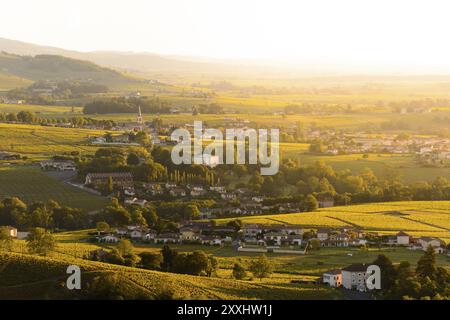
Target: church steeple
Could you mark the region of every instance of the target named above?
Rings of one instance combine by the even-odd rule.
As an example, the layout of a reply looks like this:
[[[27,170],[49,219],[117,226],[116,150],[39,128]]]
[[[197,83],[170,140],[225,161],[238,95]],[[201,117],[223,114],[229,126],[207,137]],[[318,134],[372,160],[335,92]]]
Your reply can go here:
[[[139,106],[138,105],[138,110],[137,123],[141,125],[143,124],[143,120],[141,111],[141,107]]]

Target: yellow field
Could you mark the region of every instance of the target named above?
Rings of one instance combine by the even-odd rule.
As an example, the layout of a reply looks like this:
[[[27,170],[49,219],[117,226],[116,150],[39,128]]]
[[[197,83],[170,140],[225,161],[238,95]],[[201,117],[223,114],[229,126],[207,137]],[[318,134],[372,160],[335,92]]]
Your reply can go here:
[[[48,127],[33,125],[6,124],[0,123],[0,151],[5,151],[14,152],[33,157],[51,156],[65,152],[78,151],[84,153],[93,153],[98,147],[87,145],[89,136],[96,136],[103,135],[106,131],[98,130],[77,129],[69,128],[62,128]]]
[[[77,259],[69,257],[61,258],[42,258],[25,254],[7,253],[0,253],[0,265],[4,265],[1,271],[3,275],[0,279],[0,298],[37,298],[43,295],[49,295],[53,298],[63,298],[70,299],[76,298],[76,293],[55,285],[67,277],[66,270],[67,266],[73,264],[80,266],[85,276],[83,281],[89,278],[89,274],[113,273],[120,274],[131,288],[133,290],[142,291],[150,296],[156,296],[161,292],[169,290],[175,294],[177,298],[188,299],[331,299],[339,297],[339,293],[329,288],[322,286],[291,284],[288,278],[260,281],[241,281],[211,277],[213,278],[157,272]],[[42,287],[51,287],[52,289],[43,292]]]
[[[39,116],[45,115],[46,116],[50,115],[64,117],[62,116],[70,117],[78,115],[78,116],[82,115],[82,107],[60,106],[48,106],[36,105],[18,104],[20,105],[14,104],[0,104],[0,113],[16,113],[22,111],[27,111],[35,113]],[[72,108],[73,108],[75,113],[72,113]]]
[[[320,209],[315,212],[309,212],[289,214],[254,216],[240,218],[245,223],[262,223],[271,224],[275,223],[298,224],[308,227],[313,227],[318,228],[323,227],[336,228],[346,226],[353,226],[367,231],[371,231],[383,233],[394,233],[402,230],[417,236],[433,236],[438,237],[446,241],[450,241],[450,201],[420,201],[416,202],[399,202],[348,206]],[[219,219],[218,223],[225,223],[232,219]]]

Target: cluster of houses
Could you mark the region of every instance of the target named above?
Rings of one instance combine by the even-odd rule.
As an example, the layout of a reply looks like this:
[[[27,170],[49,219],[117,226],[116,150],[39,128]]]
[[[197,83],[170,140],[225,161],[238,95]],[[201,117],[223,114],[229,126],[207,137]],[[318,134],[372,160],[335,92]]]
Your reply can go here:
[[[0,160],[19,160],[21,158],[19,154],[12,154],[14,153],[0,151]]]
[[[310,139],[319,138],[328,146],[324,152],[331,155],[344,154],[367,153],[381,153],[404,154],[415,154],[421,159],[440,160],[450,160],[450,139],[430,136],[415,136],[399,138],[398,136],[390,134],[374,135],[363,133],[339,133],[332,130],[323,131],[317,130],[311,133]]]
[[[319,129],[309,128],[304,131],[303,136],[304,140],[313,141],[319,139],[328,147],[323,152],[330,155],[368,153],[416,154],[419,158],[426,158],[444,160],[450,160],[450,139],[436,136],[425,136],[415,135],[400,137],[395,134],[371,134],[363,132],[355,132],[351,133],[341,132],[331,129]],[[283,130],[290,134],[294,134],[297,129],[295,126],[289,126]]]
[[[85,178],[85,185],[96,189],[104,186],[111,182],[115,188],[122,189],[125,197],[125,204],[131,205],[136,204],[144,207],[147,203],[147,199],[168,196],[176,198],[208,198],[215,199],[217,203],[222,204],[215,207],[205,208],[200,208],[200,218],[205,219],[210,219],[222,216],[256,215],[260,214],[277,212],[278,213],[291,213],[300,211],[299,203],[285,203],[273,205],[268,205],[264,204],[265,197],[257,194],[245,188],[239,188],[234,190],[230,190],[221,185],[211,186],[207,186],[196,184],[181,184],[173,182],[160,182],[134,183],[133,176],[130,172],[117,172],[113,173],[88,173]],[[334,206],[334,200],[329,198],[320,198],[318,201],[319,207],[324,208]],[[239,200],[239,204],[229,204],[234,200]]]
[[[76,171],[76,166],[74,162],[70,160],[57,160],[54,159],[50,160],[44,160],[39,163],[41,169],[46,171],[50,170],[59,171]]]
[[[430,246],[434,248],[435,252],[441,254],[446,252],[445,242],[437,238],[431,237],[414,237],[402,231],[399,232],[393,235],[380,235],[377,233],[371,232],[367,233],[357,230],[344,228],[339,230],[321,229],[317,230],[316,236],[322,247],[345,247],[370,245],[401,246],[413,250],[426,250]]]
[[[89,141],[93,144],[102,145],[128,145],[132,146],[132,145],[136,146],[140,144],[134,143],[130,141],[130,135],[126,133],[121,133],[123,134],[119,134],[107,136],[103,136],[91,137]]]
[[[122,238],[128,238],[134,241],[143,242],[147,242],[157,244],[196,244],[221,246],[228,245],[232,245],[235,232],[235,229],[227,226],[215,226],[211,223],[207,222],[189,222],[179,227],[177,231],[165,232],[158,233],[157,231],[146,227],[138,226],[125,226],[117,229],[110,233],[101,234],[96,237],[99,243],[116,243]]]
[[[336,230],[329,230],[321,229],[314,231],[303,226],[290,224],[246,224],[240,231],[228,225],[217,226],[209,221],[190,221],[183,224],[175,231],[159,233],[149,228],[138,226],[127,226],[97,237],[99,242],[117,242],[123,237],[127,237],[135,241],[139,241],[155,243],[175,243],[179,244],[189,243],[224,246],[231,245],[239,251],[248,252],[259,252],[292,253],[305,254],[313,239],[319,242],[321,247],[358,247],[374,245],[393,246],[399,246],[406,247],[411,250],[425,250],[430,246],[434,248],[436,253],[443,253],[447,251],[444,242],[439,239],[430,237],[423,237],[415,238],[402,231],[394,235],[385,236],[372,233],[365,233],[358,230],[347,228]]]

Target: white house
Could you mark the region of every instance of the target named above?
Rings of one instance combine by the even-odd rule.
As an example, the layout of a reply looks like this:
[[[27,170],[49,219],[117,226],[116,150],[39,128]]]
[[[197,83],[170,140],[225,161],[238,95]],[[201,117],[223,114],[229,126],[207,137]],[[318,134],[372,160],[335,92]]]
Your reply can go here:
[[[134,229],[134,230],[130,232],[130,238],[135,239],[143,239],[147,232],[147,230],[141,229]]]
[[[142,238],[143,240],[147,241],[154,240],[157,235],[157,232],[154,230],[150,230],[146,232]]]
[[[288,235],[287,238],[288,236],[287,242],[288,240],[289,244],[294,245],[301,246],[302,242],[302,236],[300,235]]]
[[[27,238],[29,234],[29,232],[18,231],[17,234],[17,238],[18,240],[22,240]]]
[[[325,229],[319,229],[317,232],[317,237],[320,241],[324,241],[328,239],[329,237],[329,230]]]
[[[368,265],[364,264],[354,264],[342,269],[342,285],[345,289],[362,291],[366,291],[366,276]]]
[[[143,199],[134,198],[130,198],[125,200],[125,204],[130,205],[137,205],[141,207],[145,207],[147,200]]]
[[[280,231],[286,234],[291,235],[303,235],[304,231],[303,227],[295,225],[286,225],[282,227]]]
[[[422,246],[422,248],[425,252],[428,248],[430,246],[434,248],[436,253],[443,253],[444,249],[442,248],[442,244],[443,244],[441,240],[437,238],[429,237],[421,237],[418,239],[418,243]]]
[[[261,226],[257,224],[248,224],[244,226],[244,234],[246,237],[250,237],[255,236],[261,233],[262,233],[263,230]]]
[[[17,238],[18,233],[17,228],[9,226],[6,226],[7,231],[10,237]]]
[[[117,243],[119,240],[120,239],[113,235],[107,235],[99,238],[99,242],[112,243]]]
[[[197,240],[199,239],[199,235],[197,231],[193,228],[189,227],[182,227],[184,228],[180,228],[179,232],[180,236],[180,239],[184,241],[190,241]]]
[[[329,284],[332,287],[340,287],[342,284],[342,271],[339,269],[333,269],[335,270],[330,270],[324,273],[323,276],[323,283]]]
[[[180,242],[179,235],[174,233],[166,233],[158,235],[154,239],[155,243],[164,243],[162,244],[171,243],[178,243]]]
[[[397,245],[409,245],[410,241],[410,236],[404,232],[402,231],[400,231],[400,232],[396,234],[397,240]]]
[[[214,236],[202,236],[201,239],[200,238],[202,244],[207,245],[221,246],[222,244],[222,239],[219,238]]]

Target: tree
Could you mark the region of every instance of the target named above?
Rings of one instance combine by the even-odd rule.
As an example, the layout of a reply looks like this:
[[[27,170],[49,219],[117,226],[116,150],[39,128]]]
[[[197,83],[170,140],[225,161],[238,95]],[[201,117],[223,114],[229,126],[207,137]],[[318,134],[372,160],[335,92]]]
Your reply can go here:
[[[236,280],[241,280],[247,277],[247,273],[244,267],[239,263],[235,263],[233,269],[233,273],[232,271],[233,278],[238,279]]]
[[[138,155],[135,153],[129,153],[128,157],[127,158],[127,164],[131,166],[135,166],[139,164],[140,162]]]
[[[121,239],[118,244],[117,247],[117,249],[119,253],[121,256],[125,256],[134,254],[134,247],[130,240],[126,239]]]
[[[318,239],[311,239],[309,242],[309,246],[310,250],[319,250],[321,246],[320,240]]]
[[[135,142],[145,146],[145,145],[149,144],[149,138],[146,132],[142,131],[138,131],[134,137],[134,140]]]
[[[140,264],[139,264],[141,268],[152,270],[158,270],[161,268],[161,264],[163,260],[163,257],[161,253],[145,252],[139,253],[139,257],[141,258]]]
[[[31,226],[36,227],[47,228],[51,227],[53,222],[52,215],[52,211],[48,209],[45,205],[39,205],[36,209],[32,211],[29,217],[29,221]]]
[[[303,203],[304,210],[307,211],[314,211],[318,209],[319,205],[317,200],[313,195],[309,194],[310,195],[307,195]]]
[[[148,207],[144,209],[143,216],[144,217],[146,221],[148,226],[156,226],[159,220],[158,216],[154,207]]]
[[[395,285],[392,289],[392,293],[386,297],[396,299],[405,299],[405,297],[411,297],[416,298],[418,297],[421,286],[414,277],[414,273],[409,262],[404,261],[399,264],[396,271],[397,279]]]
[[[417,264],[416,273],[420,278],[424,278],[427,277],[431,279],[431,280],[435,280],[436,278],[437,267],[436,266],[436,260],[434,248],[431,246],[429,246],[424,254],[419,260]]]
[[[0,228],[0,251],[11,251],[12,249],[13,244],[13,240],[12,236],[11,236],[8,228],[3,226],[1,227]]]
[[[29,252],[45,256],[56,248],[56,242],[54,236],[49,232],[42,228],[33,228],[30,232],[26,240],[27,246]]]
[[[106,190],[107,194],[111,194],[113,192],[114,188],[113,180],[111,176],[108,177],[107,187],[106,185]]]
[[[139,257],[134,253],[134,247],[132,243],[127,239],[121,239],[118,244],[116,249],[117,249],[118,254],[123,258],[123,264],[134,267],[138,262],[139,261]]]
[[[139,208],[134,208],[134,209],[131,214],[131,220],[132,224],[140,226],[147,226],[147,222],[142,213],[142,210]]]
[[[100,214],[100,219],[114,226],[119,226],[128,225],[131,221],[131,216],[129,212],[123,207],[119,205],[118,206],[118,203],[109,206],[102,210]]]
[[[186,273],[193,275],[201,275],[202,273],[207,271],[209,266],[209,258],[207,254],[203,251],[195,251],[191,254],[188,254],[187,256],[185,268],[186,266]]]
[[[323,153],[325,151],[325,147],[322,141],[318,140],[312,142],[309,147],[309,152],[312,153]]]
[[[272,264],[264,254],[257,259],[251,262],[249,270],[253,273],[253,275],[261,280],[262,280],[262,278],[268,277],[272,274],[273,270],[273,266]]]
[[[196,205],[190,204],[185,207],[183,211],[184,211],[184,218],[187,219],[191,219],[196,218],[200,215],[200,211]]]
[[[168,245],[164,245],[161,251],[162,257],[163,255],[163,260],[161,264],[161,270],[164,271],[168,272],[172,270],[175,260],[177,256],[177,252],[171,249]]]
[[[227,226],[234,228],[236,232],[237,232],[242,229],[243,225],[243,224],[242,220],[238,219],[236,219],[229,221],[227,224]]]
[[[97,230],[99,233],[106,232],[110,230],[110,228],[109,224],[103,221],[99,221],[101,222],[97,222],[96,225]]]
[[[391,290],[395,284],[395,282],[397,275],[396,270],[392,263],[392,262],[388,257],[383,254],[379,254],[377,258],[372,264],[379,266],[381,271],[381,289],[383,292],[387,292]]]

